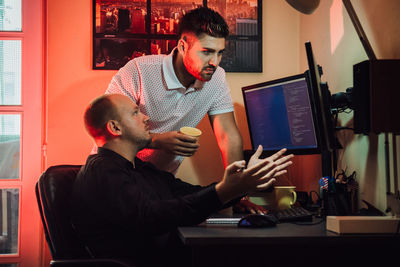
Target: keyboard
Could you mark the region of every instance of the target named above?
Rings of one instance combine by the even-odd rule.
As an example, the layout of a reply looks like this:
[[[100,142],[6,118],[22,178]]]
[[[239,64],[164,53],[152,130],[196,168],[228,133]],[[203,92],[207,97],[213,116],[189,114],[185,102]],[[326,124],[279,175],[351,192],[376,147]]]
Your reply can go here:
[[[280,223],[285,222],[296,222],[312,221],[313,215],[311,212],[301,207],[294,207],[284,210],[276,211],[269,213],[273,215]],[[206,219],[206,224],[237,224],[242,217],[247,214],[236,214],[229,216],[230,215],[214,214]]]
[[[277,218],[279,222],[286,222],[307,221],[312,221],[313,215],[311,212],[301,207],[292,207],[292,208],[284,210],[277,211],[272,214]]]

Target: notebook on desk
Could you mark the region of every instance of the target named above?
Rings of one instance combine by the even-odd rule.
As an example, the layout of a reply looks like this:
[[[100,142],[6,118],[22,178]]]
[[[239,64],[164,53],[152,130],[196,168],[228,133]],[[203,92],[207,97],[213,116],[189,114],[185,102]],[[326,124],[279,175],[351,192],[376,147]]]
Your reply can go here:
[[[237,224],[240,220],[245,214],[234,214],[230,215],[224,214],[220,214],[216,213],[218,214],[213,214],[208,218],[206,219],[205,223],[208,224]]]

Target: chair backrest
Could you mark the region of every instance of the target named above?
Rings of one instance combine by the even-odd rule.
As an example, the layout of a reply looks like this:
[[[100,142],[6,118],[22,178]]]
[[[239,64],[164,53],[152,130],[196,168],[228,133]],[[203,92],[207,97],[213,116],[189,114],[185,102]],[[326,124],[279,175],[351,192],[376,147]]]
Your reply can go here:
[[[70,207],[69,202],[73,184],[81,166],[79,165],[56,165],[48,168],[40,177],[36,185],[36,195],[43,225],[46,239],[50,249],[53,259],[65,259],[90,258],[90,254],[79,240],[74,230],[70,220]]]

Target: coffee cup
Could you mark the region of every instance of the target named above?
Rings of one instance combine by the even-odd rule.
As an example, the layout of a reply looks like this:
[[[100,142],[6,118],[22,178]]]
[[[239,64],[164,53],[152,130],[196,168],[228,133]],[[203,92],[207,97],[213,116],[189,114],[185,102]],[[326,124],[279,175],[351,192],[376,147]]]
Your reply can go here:
[[[260,192],[252,194],[250,198],[252,202],[259,205],[264,206],[268,209],[275,210],[282,210],[291,208],[295,203],[297,199],[297,195],[295,190],[297,186],[275,186],[273,192]]]
[[[297,188],[294,186],[278,186],[274,188],[276,201],[276,207],[278,210],[282,210],[290,208],[294,205],[297,199],[297,195],[295,189]]]
[[[202,131],[198,129],[193,127],[185,126],[180,128],[180,132],[187,135],[198,138],[202,133]]]

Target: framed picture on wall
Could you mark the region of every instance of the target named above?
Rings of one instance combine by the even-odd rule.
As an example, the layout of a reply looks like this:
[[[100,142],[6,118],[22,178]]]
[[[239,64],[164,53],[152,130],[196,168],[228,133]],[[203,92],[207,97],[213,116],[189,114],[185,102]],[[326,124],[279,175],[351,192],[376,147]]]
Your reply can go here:
[[[223,16],[229,25],[230,33],[226,41],[226,49],[220,65],[228,72],[262,72],[262,0],[141,0],[93,0],[93,69],[117,70],[123,66],[130,60],[136,57],[153,54],[169,54],[177,43],[177,28],[180,18],[190,10],[202,6],[206,6],[215,10]]]

